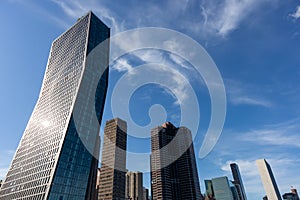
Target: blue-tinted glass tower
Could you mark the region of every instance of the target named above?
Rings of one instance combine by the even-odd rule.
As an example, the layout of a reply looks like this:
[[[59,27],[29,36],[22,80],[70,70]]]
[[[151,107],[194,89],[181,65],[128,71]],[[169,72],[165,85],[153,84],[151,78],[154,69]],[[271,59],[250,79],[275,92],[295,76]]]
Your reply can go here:
[[[232,191],[230,187],[229,182],[227,177],[220,177],[216,178],[213,178],[212,181],[215,198],[215,199],[220,200],[234,200],[234,197]]]
[[[99,132],[106,95],[108,80],[109,46],[110,29],[91,12],[78,20],[73,26],[54,41],[52,45],[42,86],[38,100],[31,116],[0,191],[0,200],[18,199],[27,200],[38,200],[47,199],[52,200],[81,199],[91,199],[95,194],[95,180],[98,161],[95,157],[99,154]]]
[[[234,181],[233,182],[233,183],[236,187],[238,195],[240,200],[247,200],[246,194],[245,191],[243,184],[242,178],[240,173],[238,165],[235,163],[231,163],[230,165]]]

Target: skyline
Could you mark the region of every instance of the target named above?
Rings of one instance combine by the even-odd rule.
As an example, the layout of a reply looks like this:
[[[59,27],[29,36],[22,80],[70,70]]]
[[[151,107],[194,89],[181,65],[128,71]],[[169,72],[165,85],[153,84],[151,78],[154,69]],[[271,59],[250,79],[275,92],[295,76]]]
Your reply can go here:
[[[300,183],[292,174],[297,174],[299,167],[299,158],[294,154],[300,147],[295,141],[299,141],[299,98],[299,80],[300,72],[298,67],[299,59],[297,55],[299,38],[299,16],[297,12],[298,1],[274,2],[265,1],[261,3],[252,0],[239,3],[235,1],[225,1],[224,8],[211,5],[205,1],[196,9],[192,9],[194,1],[186,1],[185,7],[179,2],[161,3],[161,9],[153,2],[146,3],[130,1],[126,8],[138,11],[142,7],[146,15],[153,11],[152,17],[157,16],[152,22],[148,17],[143,18],[141,12],[133,12],[126,18],[126,11],[119,4],[106,1],[97,4],[92,7],[90,1],[82,5],[78,0],[71,4],[66,1],[50,1],[43,3],[28,1],[26,4],[18,1],[4,1],[0,9],[4,27],[1,39],[0,55],[1,69],[0,76],[2,97],[1,102],[1,134],[5,136],[0,145],[0,158],[2,177],[12,158],[12,154],[17,146],[30,115],[36,102],[47,60],[51,41],[67,29],[65,28],[73,23],[88,10],[92,8],[99,17],[112,28],[112,35],[117,32],[137,27],[154,26],[170,28],[187,34],[202,44],[214,60],[222,75],[228,96],[227,115],[223,132],[217,144],[211,153],[203,159],[197,158],[201,189],[203,191],[204,179],[225,175],[231,177],[229,163],[235,162],[239,165],[248,199],[261,198],[264,194],[258,172],[255,165],[255,159],[266,158],[272,167],[281,194],[289,191],[290,184],[299,189]],[[147,115],[147,106],[156,101],[150,99],[144,102],[143,109],[140,100],[150,94],[156,95],[162,92],[161,88],[146,86],[140,90],[133,96],[135,105],[131,107],[137,121],[143,125],[150,121]],[[110,76],[113,84],[117,77],[134,67],[132,62],[124,58],[121,63],[123,67],[115,65]],[[201,108],[202,127],[206,128],[209,118],[208,100],[203,97]],[[199,11],[205,20],[198,23],[199,30],[194,30],[197,26],[180,27],[185,23],[192,22],[192,16],[202,19],[195,11]],[[201,131],[194,141],[197,154],[202,141]],[[160,103],[164,105],[174,102],[173,97],[166,94],[162,96],[168,99]],[[112,117],[107,102],[103,122]],[[147,56],[152,59],[163,60],[162,56],[156,53]],[[167,16],[173,13],[177,13],[178,24],[172,22],[173,18]],[[227,9],[235,11],[237,16],[230,16],[223,12]],[[214,24],[224,16],[223,25]],[[217,13],[214,17],[210,16],[212,11]],[[176,113],[176,107],[168,109]],[[161,11],[166,7],[166,15]],[[178,125],[176,119],[171,121]],[[136,150],[129,146],[130,151]],[[16,12],[9,12],[12,8]],[[255,152],[248,151],[255,148]],[[234,7],[230,2],[236,3]],[[190,10],[188,14],[184,9]],[[209,27],[206,32],[204,27]],[[229,146],[234,143],[234,147]],[[137,109],[140,113],[136,114]]]

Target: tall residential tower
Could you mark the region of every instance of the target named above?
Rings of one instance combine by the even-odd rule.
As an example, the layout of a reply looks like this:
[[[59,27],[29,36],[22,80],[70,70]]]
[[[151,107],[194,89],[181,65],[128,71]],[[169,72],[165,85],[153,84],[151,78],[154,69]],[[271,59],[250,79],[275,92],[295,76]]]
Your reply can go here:
[[[99,131],[105,100],[108,80],[109,46],[108,39],[110,35],[110,29],[91,12],[81,18],[67,31],[53,41],[39,97],[13,159],[5,180],[1,188],[0,195],[1,200],[21,199],[26,200],[61,200],[70,199],[77,200],[90,199],[96,184],[90,184],[96,174],[97,159],[93,157],[99,150]]]
[[[274,175],[273,175],[271,167],[265,159],[259,159],[261,160],[256,160],[256,162],[261,178],[268,200],[280,200],[282,199],[277,186]]]
[[[184,199],[195,200],[201,200],[202,196],[200,190],[199,182],[193,144],[192,141],[192,136],[190,130],[184,127],[177,128],[168,121],[161,126],[151,129],[151,184],[152,200],[180,200]]]
[[[126,122],[118,118],[116,118],[106,122],[104,133],[104,139],[102,153],[101,167],[98,200],[125,200],[126,168],[126,160],[127,138],[127,126]]]

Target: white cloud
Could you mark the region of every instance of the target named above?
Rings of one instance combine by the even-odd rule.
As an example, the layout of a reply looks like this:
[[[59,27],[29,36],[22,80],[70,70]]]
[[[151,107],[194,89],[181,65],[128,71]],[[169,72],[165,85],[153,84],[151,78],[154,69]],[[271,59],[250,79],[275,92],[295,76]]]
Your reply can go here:
[[[272,107],[273,104],[271,102],[261,95],[258,95],[257,88],[253,88],[252,86],[246,85],[243,84],[237,81],[229,80],[225,80],[226,91],[228,95],[229,102],[234,105],[250,105],[268,107]]]
[[[295,13],[289,15],[297,19],[300,18],[300,6],[297,6]]]
[[[201,7],[201,13],[204,18],[204,26],[209,30],[225,38],[229,33],[238,28],[242,21],[246,19],[249,15],[251,13],[261,6],[264,2],[268,2],[270,0],[227,0],[216,3],[209,1],[204,1]]]
[[[243,175],[244,176],[254,176],[258,175],[258,173],[257,169],[255,165],[255,160],[244,160],[241,159],[237,160],[230,160],[226,161],[226,163],[221,166],[221,168],[223,171],[230,172],[231,174],[230,164],[233,163],[237,163],[241,172]]]
[[[264,193],[260,179],[259,173],[256,165],[255,160],[246,160],[241,159],[237,160],[229,160],[224,163],[220,166],[221,170],[223,170],[230,180],[232,180],[232,173],[230,168],[230,164],[232,163],[236,163],[238,164],[241,175],[245,189],[246,193],[253,193],[255,194],[260,193]]]
[[[199,2],[194,0],[168,0],[157,3],[149,1],[141,1],[137,3],[128,2],[127,5],[121,5],[115,2],[86,0],[87,1],[71,0],[52,0],[52,3],[57,5],[66,15],[73,19],[76,19],[91,10],[101,18],[106,24],[112,28],[112,33],[116,33],[134,27],[164,27],[174,29],[196,37],[209,37],[214,36],[221,37],[225,37],[234,30],[238,28],[243,21],[247,20],[248,16],[256,11],[266,2],[274,3],[274,1],[266,0],[225,0],[207,1],[203,0]],[[33,11],[37,12],[41,11],[47,13],[48,17],[54,21],[65,26],[66,19],[48,12],[46,7],[41,8]],[[43,5],[32,1],[30,4]]]
[[[67,1],[53,0],[51,1],[56,4],[69,16],[73,18],[77,18],[81,16],[86,10],[81,4],[75,1],[72,1],[72,5],[71,3]]]
[[[172,59],[166,54],[162,51],[156,50],[143,50],[141,51],[137,51],[130,54],[131,56],[118,59],[114,65],[112,65],[112,69],[121,72],[127,72],[128,79],[132,80],[132,85],[136,81],[143,78],[144,74],[149,70],[147,65],[142,74],[137,71],[141,69],[134,70],[137,68],[130,65],[132,55],[144,62],[143,65],[153,64],[158,63],[159,67],[151,69],[156,71],[153,71],[148,74],[154,73],[167,83],[168,87],[167,89],[163,87],[165,93],[172,96],[175,100],[174,105],[181,105],[186,102],[190,96],[190,88],[188,87],[190,83],[187,77],[180,73],[181,64],[182,60],[180,59]],[[142,77],[136,77],[137,74]],[[180,63],[174,63],[178,61]],[[145,67],[141,66],[139,67]]]
[[[272,104],[269,101],[255,97],[243,96],[239,96],[236,94],[238,96],[231,96],[230,99],[232,104],[237,105],[254,105],[266,107],[271,107]]]
[[[161,64],[160,70],[161,71],[157,73],[161,73],[165,74],[165,79],[168,80],[173,83],[169,89],[170,90],[164,90],[164,91],[172,96],[176,99],[175,104],[176,105],[180,105],[186,101],[184,100],[187,100],[189,96],[187,87],[189,83],[186,79],[183,79],[183,76],[179,73],[177,71],[174,67],[174,63],[178,66],[182,66],[182,60],[180,59],[174,59],[174,55],[171,60],[170,58],[172,58],[167,56],[162,52],[158,51],[154,51],[148,50],[149,51],[136,52],[135,55],[139,57],[142,60],[147,63],[157,63]]]
[[[52,2],[56,4],[62,9],[65,14],[71,18],[75,19],[86,14],[87,12],[91,10],[101,18],[108,26],[112,28],[112,33],[123,31],[124,29],[124,23],[121,19],[121,21],[116,20],[117,16],[110,10],[103,5],[102,5],[100,1],[90,1],[90,0],[82,2],[83,1],[73,0],[52,0]]]
[[[129,61],[128,60],[124,58],[122,58],[118,59],[115,63],[115,64],[112,65],[112,69],[117,71],[120,72],[124,72],[133,73],[132,70],[133,70],[133,66],[129,64]]]
[[[299,119],[295,119],[297,120],[292,120],[288,122],[266,126],[264,128],[252,130],[243,134],[240,136],[243,141],[253,142],[262,145],[273,145],[282,146],[295,147],[300,148],[300,143],[299,143],[295,141],[300,141],[300,135],[296,133],[298,133],[300,129],[299,123]]]

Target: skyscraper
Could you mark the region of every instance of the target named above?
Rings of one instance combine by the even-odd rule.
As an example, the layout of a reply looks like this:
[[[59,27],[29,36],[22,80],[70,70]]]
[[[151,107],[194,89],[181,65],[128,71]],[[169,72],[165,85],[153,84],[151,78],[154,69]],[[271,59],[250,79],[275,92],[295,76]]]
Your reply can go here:
[[[240,200],[247,200],[245,191],[242,180],[239,169],[238,165],[235,163],[231,163],[230,165],[233,177],[234,181],[233,179],[233,184],[236,186],[238,195]]]
[[[273,174],[270,166],[265,159],[259,159],[261,160],[256,160],[256,162],[261,178],[266,194],[267,198],[270,200],[281,200],[281,197],[276,183],[275,178]]]
[[[196,162],[192,140],[192,136],[190,130],[184,127],[177,128],[169,122],[167,122],[162,125],[152,129],[151,132],[151,185],[152,199],[155,200],[167,200],[165,199],[179,200],[183,199],[196,200],[202,199],[202,194],[201,196]],[[175,162],[167,163],[171,160]],[[172,141],[172,145],[168,144]]]
[[[100,182],[98,198],[100,200],[125,200],[125,189],[126,179],[125,175],[126,171],[126,160],[127,138],[127,126],[126,122],[118,118],[116,118],[106,122],[104,133],[104,140],[102,152],[102,156],[100,178]]]
[[[143,173],[139,172],[134,172],[128,171],[126,174],[126,194],[125,192],[126,199],[131,200],[143,200]]]
[[[95,183],[89,184],[94,178],[97,161],[92,155],[99,150],[97,144],[107,88],[108,79],[109,45],[108,40],[111,30],[91,12],[81,18],[67,31],[53,41],[42,86],[37,103],[27,125],[0,192],[0,199],[4,200],[19,199],[51,200],[80,199],[89,199],[92,191],[95,187]],[[94,119],[97,123],[91,123]]]
[[[220,200],[234,200],[234,198],[233,193],[229,184],[228,178],[226,177],[219,177],[217,178],[213,178],[212,181],[213,186],[214,194],[215,199]]]

